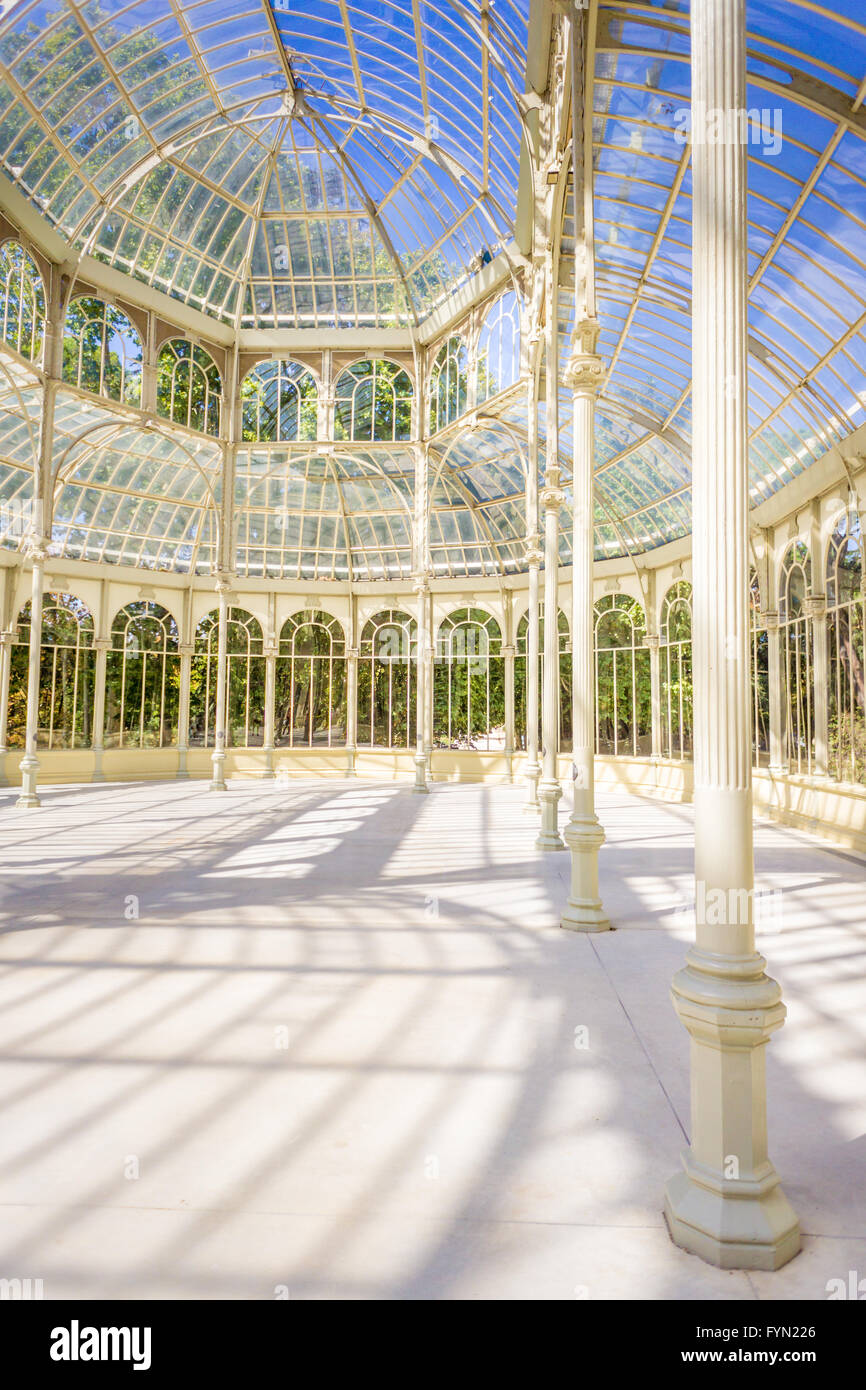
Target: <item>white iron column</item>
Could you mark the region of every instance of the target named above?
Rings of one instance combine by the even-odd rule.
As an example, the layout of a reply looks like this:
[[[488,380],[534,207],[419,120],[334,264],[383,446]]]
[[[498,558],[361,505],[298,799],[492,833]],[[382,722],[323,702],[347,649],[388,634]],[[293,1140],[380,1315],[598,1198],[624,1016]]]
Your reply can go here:
[[[693,132],[693,656],[694,660],[696,940],[672,985],[675,1008],[691,1036],[691,1145],[683,1154],[683,1169],[666,1186],[665,1215],[675,1243],[723,1268],[775,1269],[799,1250],[800,1228],[767,1155],[765,1044],[785,1018],[778,985],[768,978],[754,944],[750,708],[746,330],[746,160],[739,127],[745,112],[745,0],[693,0],[691,11]],[[720,119],[727,122],[725,140],[716,137]],[[708,139],[707,112],[712,113],[714,139]]]
[[[213,772],[210,789],[214,791],[227,790],[225,776],[227,704],[227,633],[229,586],[228,578],[220,577],[217,582],[219,607],[218,612],[218,643],[215,714],[214,751],[212,755]]]
[[[356,770],[355,758],[357,749],[358,727],[357,717],[358,711],[358,670],[359,650],[357,646],[353,645],[346,649],[346,774],[350,777],[355,776]]]
[[[827,777],[829,769],[829,711],[828,704],[829,686],[828,631],[826,597],[824,593],[813,593],[806,601],[806,609],[812,624],[813,679],[814,703],[813,707],[815,752],[813,774],[818,777]],[[813,561],[813,575],[819,574],[820,551]]]
[[[189,748],[190,699],[191,683],[191,663],[195,645],[190,642],[182,642],[179,647],[180,662],[178,712],[178,766],[176,776],[177,780],[187,780],[189,776],[187,760]]]
[[[769,736],[769,771],[779,777],[787,772],[787,756],[785,740],[785,713],[783,699],[783,691],[780,625],[778,607],[778,572],[774,533],[767,532],[767,564],[766,571],[767,593],[767,611],[762,613],[762,621],[767,633],[767,668]]]
[[[527,755],[525,770],[527,785],[527,799],[523,810],[535,814],[541,810],[538,795],[538,785],[541,769],[538,759],[539,755],[539,567],[541,555],[537,547],[531,544],[525,553],[528,570],[528,601],[525,668],[526,676],[525,708],[526,712],[526,725],[525,736]]]
[[[508,781],[513,782],[513,768],[515,748],[515,661],[516,649],[510,639],[502,649],[504,660],[505,706],[505,753]]]
[[[660,634],[656,632],[646,634],[645,642],[650,654],[651,733],[651,757],[653,761],[660,761],[662,752],[661,688],[660,653]]]
[[[558,620],[559,601],[558,590],[559,568],[559,512],[563,498],[559,488],[559,467],[551,464],[546,470],[546,484],[543,494],[545,550],[542,722],[543,763],[538,792],[541,808],[541,825],[536,847],[543,850],[566,849],[558,828],[558,804],[563,794],[557,773],[557,758],[559,747],[559,643]]]
[[[45,550],[37,543],[33,543],[28,551],[32,566],[31,610],[25,737],[25,753],[19,765],[22,777],[21,791],[16,803],[19,808],[35,808],[41,805],[37,792],[37,778],[39,766],[37,750],[41,656],[41,640]]]
[[[599,329],[598,320],[586,318],[576,322],[574,351],[568,367],[568,378],[573,389],[573,564],[572,568],[573,778],[573,810],[563,836],[572,856],[570,893],[560,924],[567,929],[597,932],[607,930],[610,925],[603,908],[598,885],[598,854],[605,837],[594,808],[594,753],[595,729],[593,625],[593,479],[595,402],[603,376],[603,363],[595,351]]]
[[[11,652],[14,633],[10,630],[0,631],[0,785],[8,785],[5,770],[5,758],[8,751],[8,713],[11,667]]]
[[[111,647],[111,638],[101,637],[94,641],[96,656],[95,663],[92,726],[92,743],[94,758],[94,767],[92,778],[94,782],[105,781],[102,765],[104,750],[104,732],[106,689],[107,655]]]
[[[426,657],[427,643],[428,588],[425,580],[416,580],[414,588],[417,598],[417,624],[415,662],[416,668],[416,750],[414,759],[415,771],[414,793],[428,794],[427,773],[427,756],[425,750],[425,713],[428,697],[428,669]]]
[[[271,637],[265,647],[265,690],[264,713],[263,748],[265,760],[264,777],[269,779],[274,777],[275,724],[275,701],[277,646],[276,639]]]

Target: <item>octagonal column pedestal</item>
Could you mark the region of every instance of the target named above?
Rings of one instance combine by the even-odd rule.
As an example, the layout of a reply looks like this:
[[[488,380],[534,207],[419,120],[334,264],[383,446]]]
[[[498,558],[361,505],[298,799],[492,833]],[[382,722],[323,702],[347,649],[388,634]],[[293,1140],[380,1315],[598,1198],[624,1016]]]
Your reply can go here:
[[[691,1134],[682,1169],[667,1185],[663,1210],[675,1243],[719,1267],[774,1270],[800,1249],[800,1229],[767,1152],[765,1046],[785,1017],[778,984],[765,974],[765,962],[755,949],[751,766],[746,319],[745,147],[737,135],[746,102],[745,0],[694,0],[691,6],[693,125],[693,630],[695,902],[696,940],[673,984],[674,1006],[691,1038]],[[734,134],[723,142],[709,136],[720,123]],[[707,112],[712,112],[713,127],[702,127]]]
[[[209,786],[212,791],[228,790],[224,772],[226,756],[227,632],[229,580],[222,577],[216,582],[219,603],[218,620],[218,642],[215,726],[215,744],[212,756],[213,774]]]
[[[523,806],[524,814],[537,815],[541,809],[538,794],[538,785],[541,769],[538,759],[539,749],[538,725],[539,721],[538,695],[539,655],[539,567],[541,553],[534,545],[527,548],[526,558],[528,567],[528,602],[526,648],[526,694],[525,698],[527,759],[524,773],[527,786],[527,799]]]
[[[23,809],[39,808],[41,804],[37,791],[37,778],[40,764],[36,754],[38,728],[42,617],[45,550],[38,544],[32,544],[29,549],[32,567],[31,609],[25,735],[25,753],[19,765],[22,778],[20,793],[16,801],[16,807]]]

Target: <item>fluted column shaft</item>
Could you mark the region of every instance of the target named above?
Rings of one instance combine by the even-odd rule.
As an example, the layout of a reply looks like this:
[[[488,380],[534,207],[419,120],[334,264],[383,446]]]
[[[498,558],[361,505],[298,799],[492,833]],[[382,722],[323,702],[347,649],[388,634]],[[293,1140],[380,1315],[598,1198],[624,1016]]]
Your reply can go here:
[[[528,551],[528,602],[526,644],[526,728],[525,732],[527,755],[526,768],[527,792],[526,811],[539,812],[538,783],[541,769],[539,759],[539,552],[533,548]]]
[[[730,1268],[776,1268],[799,1249],[799,1229],[767,1155],[764,1055],[767,1039],[785,1018],[778,985],[767,977],[754,943],[750,706],[746,330],[746,153],[740,134],[745,105],[745,0],[694,0],[691,8],[693,128],[693,605],[696,940],[672,986],[675,1007],[691,1036],[692,1107],[690,1148],[683,1154],[683,1169],[667,1186],[665,1212],[674,1241],[712,1263]],[[712,137],[722,119],[725,137]]]
[[[111,646],[111,638],[103,637],[94,642],[96,653],[94,677],[93,716],[92,720],[94,764],[93,782],[103,781],[102,758],[104,751],[104,737],[107,661],[107,656]]]
[[[559,568],[559,513],[562,497],[559,488],[559,468],[553,464],[546,469],[546,485],[543,493],[545,554],[543,659],[542,676],[542,770],[538,793],[541,806],[541,826],[536,844],[539,849],[548,850],[564,849],[565,845],[558,830],[558,806],[562,793],[557,771],[557,757],[559,745],[559,642],[558,621],[559,601],[558,590]]]
[[[41,655],[42,609],[43,604],[45,551],[35,545],[30,551],[32,563],[31,607],[25,735],[25,753],[19,765],[22,777],[21,791],[16,803],[19,808],[33,809],[41,805],[37,792],[37,780],[39,765],[37,749]]]
[[[414,792],[424,794],[428,792],[427,775],[427,756],[425,748],[425,714],[428,698],[428,664],[426,659],[428,640],[428,591],[426,583],[419,581],[414,585],[417,598],[417,623],[415,659],[416,669],[416,749],[414,759],[415,773]]]
[[[218,594],[218,640],[215,715],[214,750],[212,757],[213,772],[210,786],[212,790],[227,790],[225,778],[227,706],[227,632],[228,610],[228,580],[220,579],[217,584]]]
[[[277,650],[275,642],[271,641],[265,650],[265,685],[263,751],[265,755],[264,776],[271,779],[274,775],[273,756],[275,747],[275,698]]]
[[[658,761],[662,755],[662,723],[660,637],[658,633],[647,634],[646,642],[650,653],[651,736],[651,758]]]

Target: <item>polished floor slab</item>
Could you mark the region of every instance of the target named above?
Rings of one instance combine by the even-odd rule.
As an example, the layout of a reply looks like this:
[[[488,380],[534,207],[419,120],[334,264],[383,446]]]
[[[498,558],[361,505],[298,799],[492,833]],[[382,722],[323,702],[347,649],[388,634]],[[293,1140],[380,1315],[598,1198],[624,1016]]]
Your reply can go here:
[[[790,830],[757,827],[757,870],[764,895],[758,941],[784,988],[790,1020],[768,1049],[772,1154],[805,1230],[804,1253],[776,1275],[716,1271],[671,1246],[661,1216],[662,1185],[676,1166],[688,1125],[687,1042],[667,995],[691,933],[691,810],[612,793],[599,799],[609,841],[602,853],[602,888],[616,931],[588,938],[559,930],[568,856],[537,853],[521,787],[437,786],[427,798],[392,783],[312,781],[288,785],[237,782],[215,795],[202,782],[45,788],[41,811],[16,811],[13,790],[0,794],[0,1278],[42,1278],[46,1297],[290,1298],[826,1298],[828,1280],[866,1274],[866,976],[866,864]]]

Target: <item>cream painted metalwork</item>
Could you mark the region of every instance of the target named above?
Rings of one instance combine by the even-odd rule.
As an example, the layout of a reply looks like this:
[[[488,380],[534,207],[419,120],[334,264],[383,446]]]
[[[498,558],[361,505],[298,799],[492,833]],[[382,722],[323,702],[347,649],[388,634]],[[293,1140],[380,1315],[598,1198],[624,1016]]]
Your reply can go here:
[[[328,747],[343,746],[346,740],[347,720],[346,646],[343,628],[337,619],[320,610],[305,610],[287,619],[282,628],[276,664],[276,727],[274,741],[277,747]]]
[[[159,604],[149,600],[138,600],[126,605],[114,618],[106,664],[105,748],[160,748],[176,744],[178,735],[179,641],[177,625],[171,614]]]

